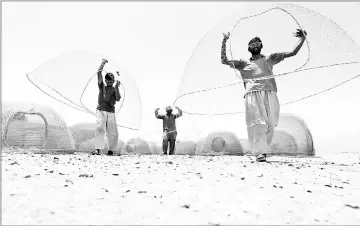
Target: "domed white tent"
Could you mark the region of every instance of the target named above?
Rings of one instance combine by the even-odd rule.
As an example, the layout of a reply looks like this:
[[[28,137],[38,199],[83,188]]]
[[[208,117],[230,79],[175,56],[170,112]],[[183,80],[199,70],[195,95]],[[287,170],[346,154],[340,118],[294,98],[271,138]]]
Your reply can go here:
[[[36,148],[33,150],[40,150],[45,152],[58,153],[74,153],[75,148],[73,138],[71,132],[64,121],[52,108],[33,103],[4,103],[2,106],[2,145],[24,148],[26,149],[31,148]]]
[[[178,155],[194,155],[196,151],[196,149],[197,143],[191,140],[177,140],[175,146],[175,154]]]
[[[200,140],[197,145],[195,154],[198,155],[242,155],[244,154],[244,150],[238,138],[234,133],[226,131],[220,131],[218,132],[212,132],[210,133],[205,137],[201,139]]]
[[[298,146],[295,138],[290,134],[284,131],[275,131],[274,134],[274,136],[272,144],[270,145],[271,151],[270,155],[271,154],[278,155],[282,155],[286,154],[291,155],[289,154],[294,154],[298,153]]]
[[[138,138],[133,138],[135,139],[131,139],[128,141],[126,143],[122,148],[121,153],[122,155],[131,154],[149,155],[150,154],[160,154],[161,152],[157,144],[153,142],[147,142],[146,140]]]
[[[274,137],[271,145],[271,154],[280,155],[307,155],[311,156],[315,155],[314,145],[311,133],[309,129],[304,120],[297,116],[290,114],[281,114],[278,125],[275,130]]]
[[[158,143],[151,141],[146,142],[148,143],[150,150],[151,154],[157,154],[159,155],[163,153],[162,151],[162,147],[160,143]]]
[[[310,131],[304,121],[300,117],[290,114],[281,114],[279,120],[278,126],[275,128],[274,137],[270,146],[270,151],[267,155],[307,155],[311,156],[315,154],[312,136]],[[249,147],[249,143],[247,139],[241,139],[241,142],[247,154],[251,154]]]

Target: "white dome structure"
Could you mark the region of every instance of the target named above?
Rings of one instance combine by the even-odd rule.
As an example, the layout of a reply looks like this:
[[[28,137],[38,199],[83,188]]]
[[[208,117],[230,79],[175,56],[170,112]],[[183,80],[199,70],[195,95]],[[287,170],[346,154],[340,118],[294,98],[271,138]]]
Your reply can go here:
[[[145,140],[138,138],[133,138],[135,139],[131,139],[128,141],[126,143],[122,148],[121,153],[121,155],[128,155],[133,154],[144,155],[157,154],[161,153],[161,152],[157,144],[153,142],[148,142]]]
[[[197,143],[191,140],[177,140],[175,146],[175,154],[178,155],[195,155]]]
[[[4,103],[2,107],[2,145],[23,148],[31,148],[40,149],[46,152],[55,152],[74,153],[75,148],[73,138],[71,132],[64,121],[52,108],[33,103]]]
[[[200,140],[197,145],[195,154],[198,155],[242,155],[244,154],[244,150],[238,138],[235,133],[224,131],[220,131],[218,132],[212,132],[210,133],[205,137],[201,139]]]
[[[271,154],[278,155],[304,155],[311,156],[315,155],[315,151],[314,146],[313,139],[310,131],[304,120],[297,116],[290,114],[281,114],[278,125],[275,130],[274,136],[273,140],[271,144]]]

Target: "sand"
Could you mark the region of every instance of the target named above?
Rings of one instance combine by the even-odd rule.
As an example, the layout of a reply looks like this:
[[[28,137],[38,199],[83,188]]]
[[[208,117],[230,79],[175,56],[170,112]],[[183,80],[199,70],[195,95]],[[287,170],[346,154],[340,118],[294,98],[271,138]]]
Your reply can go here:
[[[336,154],[320,157],[299,158],[293,157],[270,157],[268,163],[256,163],[251,156],[166,156],[153,155],[133,156],[91,156],[87,154],[60,155],[40,154],[17,154],[2,150],[2,224],[84,224],[88,225],[111,224],[115,225],[128,224],[146,225],[153,224],[188,224],[205,225],[240,224],[360,224],[360,153]]]

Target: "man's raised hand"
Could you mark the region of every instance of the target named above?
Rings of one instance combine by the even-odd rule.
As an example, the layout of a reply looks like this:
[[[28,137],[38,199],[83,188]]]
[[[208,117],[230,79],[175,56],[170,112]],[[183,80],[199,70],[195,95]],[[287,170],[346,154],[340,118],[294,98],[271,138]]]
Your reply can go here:
[[[118,88],[121,83],[119,83],[121,82],[117,80],[116,83],[116,85],[114,85]]]
[[[295,37],[304,38],[306,35],[307,37],[307,32],[305,30],[297,29],[298,30],[294,33],[293,33]]]

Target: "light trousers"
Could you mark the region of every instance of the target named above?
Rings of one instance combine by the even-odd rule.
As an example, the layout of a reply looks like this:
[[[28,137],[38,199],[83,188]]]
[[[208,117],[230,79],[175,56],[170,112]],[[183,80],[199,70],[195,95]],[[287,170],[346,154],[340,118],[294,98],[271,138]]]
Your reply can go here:
[[[274,136],[274,129],[278,124],[280,112],[280,106],[276,91],[254,91],[256,92],[251,92],[245,95],[245,100],[246,122],[249,142],[251,151],[253,155],[265,154],[270,152],[270,145]]]

